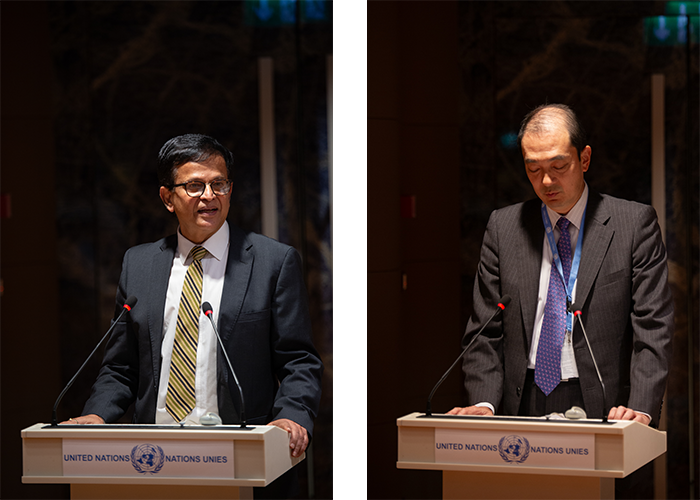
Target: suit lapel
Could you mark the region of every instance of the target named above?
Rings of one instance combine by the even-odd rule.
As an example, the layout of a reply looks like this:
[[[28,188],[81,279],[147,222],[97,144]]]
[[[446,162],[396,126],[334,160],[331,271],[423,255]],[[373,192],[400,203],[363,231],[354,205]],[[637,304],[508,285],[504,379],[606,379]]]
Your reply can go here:
[[[537,302],[544,238],[544,229],[541,219],[539,199],[524,204],[522,226],[525,227],[525,240],[521,242],[523,250],[523,266],[520,285],[520,297],[521,311],[528,347],[531,345]],[[585,304],[615,231],[608,224],[610,215],[600,194],[590,191],[586,214],[580,267],[576,287],[576,302],[581,308]]]
[[[161,370],[161,354],[163,335],[163,319],[170,274],[177,244],[177,238],[175,235],[167,238],[153,258],[152,267],[152,277],[150,285],[148,320],[150,334],[152,363],[153,363],[154,385],[157,393],[159,382],[159,378]]]
[[[582,246],[582,252],[579,273],[576,288],[576,303],[581,309],[586,302],[594,281],[597,276],[614,234],[614,230],[608,224],[611,216],[605,206],[604,199],[598,193],[590,192],[586,213]]]
[[[522,273],[520,273],[521,280],[519,285],[521,313],[523,320],[523,326],[527,342],[528,350],[531,344],[537,304],[544,239],[544,228],[540,213],[540,200],[536,199],[524,204],[521,227],[525,227],[524,240],[517,243],[522,252]]]
[[[219,323],[222,340],[225,344],[231,336],[240,313],[248,288],[253,267],[254,257],[252,250],[252,245],[243,231],[230,224],[230,242],[220,309]]]

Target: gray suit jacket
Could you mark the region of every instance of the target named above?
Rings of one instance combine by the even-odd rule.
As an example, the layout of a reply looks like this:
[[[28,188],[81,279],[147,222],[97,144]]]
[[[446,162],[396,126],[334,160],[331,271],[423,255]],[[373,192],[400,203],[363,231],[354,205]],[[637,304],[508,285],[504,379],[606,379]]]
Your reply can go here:
[[[576,291],[576,304],[582,311],[582,318],[606,388],[606,412],[611,406],[621,405],[647,413],[658,423],[671,353],[673,330],[673,302],[667,283],[666,253],[653,207],[590,192],[585,221],[581,260]],[[474,289],[474,310],[463,340],[464,345],[493,313],[500,297],[510,295],[513,302],[485,330],[465,356],[463,364],[468,403],[489,402],[502,414],[517,415],[526,374],[535,318],[544,235],[539,198],[492,212],[486,229]],[[574,349],[586,411],[590,417],[599,418],[603,413],[603,398],[593,363],[580,327],[575,325],[573,335]]]
[[[312,343],[310,320],[299,255],[293,248],[255,233],[246,233],[230,224],[230,244],[220,311],[214,311],[221,336],[244,392],[247,422],[251,424],[264,424],[276,419],[287,418],[303,426],[311,435],[320,400],[323,365]],[[117,420],[135,403],[133,422],[138,423],[154,423],[160,372],[164,309],[170,272],[178,239],[173,235],[160,241],[131,248],[125,254],[116,300],[117,314],[128,296],[134,295],[139,301],[115,329],[107,344],[103,364],[82,414],[100,414],[108,423]],[[239,397],[222,352],[218,348],[218,393],[219,411],[224,423],[238,423],[240,409]]]

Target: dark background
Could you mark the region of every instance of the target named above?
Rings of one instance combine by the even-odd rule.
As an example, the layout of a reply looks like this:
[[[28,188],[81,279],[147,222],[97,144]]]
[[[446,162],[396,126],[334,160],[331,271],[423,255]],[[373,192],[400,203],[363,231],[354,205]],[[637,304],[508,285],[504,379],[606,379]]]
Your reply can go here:
[[[299,466],[303,496],[332,497],[332,263],[326,85],[327,58],[332,55],[332,2],[301,2],[301,14],[280,11],[263,23],[243,1],[121,2],[2,2],[1,6],[1,99],[2,283],[0,355],[1,498],[69,498],[66,485],[21,485],[21,429],[48,420],[56,397],[109,327],[123,253],[133,245],[156,240],[175,231],[177,221],[160,202],[155,167],[158,150],[169,137],[192,132],[211,134],[234,153],[234,185],[229,222],[257,232],[261,231],[258,98],[258,57],[273,57],[279,220],[279,239],[298,248],[303,256],[316,345],[325,363],[321,408],[308,458]],[[67,393],[58,410],[59,420],[80,414],[101,362],[101,352]]]
[[[665,75],[666,237],[670,284],[676,305],[674,351],[665,402],[668,451],[648,478],[646,496],[664,498],[698,498],[698,314],[699,112],[697,2],[693,2],[696,27],[690,41],[654,46],[643,19],[667,14],[667,27],[678,26],[679,16],[668,12],[667,2],[607,2],[561,1],[540,2],[372,1],[368,2],[368,415],[368,498],[441,498],[441,472],[397,470],[396,418],[424,410],[429,391],[460,352],[460,340],[471,310],[472,288],[483,234],[491,210],[534,197],[513,137],[525,113],[544,102],[563,102],[573,107],[584,124],[592,150],[592,164],[586,178],[591,188],[619,197],[651,204],[651,74]],[[433,398],[433,412],[444,412],[463,403],[462,373],[456,368]],[[401,210],[415,200],[415,219]]]

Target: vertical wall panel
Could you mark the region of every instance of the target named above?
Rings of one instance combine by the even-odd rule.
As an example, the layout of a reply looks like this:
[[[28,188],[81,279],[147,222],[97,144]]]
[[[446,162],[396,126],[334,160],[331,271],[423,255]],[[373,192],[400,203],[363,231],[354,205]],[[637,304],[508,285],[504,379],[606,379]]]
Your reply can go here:
[[[21,484],[22,467],[20,430],[38,422],[49,422],[54,402],[61,389],[60,378],[55,375],[60,372],[57,255],[55,217],[56,209],[53,133],[51,98],[52,69],[50,62],[47,5],[43,2],[3,2],[0,8],[1,29],[0,56],[2,79],[1,119],[0,190],[11,197],[11,218],[1,219],[0,276],[2,283],[0,335],[0,394],[2,398],[2,412],[0,440],[2,444],[0,494],[1,498],[20,498],[28,488]],[[47,498],[67,497],[68,487],[60,485],[34,485],[28,489],[32,496]]]

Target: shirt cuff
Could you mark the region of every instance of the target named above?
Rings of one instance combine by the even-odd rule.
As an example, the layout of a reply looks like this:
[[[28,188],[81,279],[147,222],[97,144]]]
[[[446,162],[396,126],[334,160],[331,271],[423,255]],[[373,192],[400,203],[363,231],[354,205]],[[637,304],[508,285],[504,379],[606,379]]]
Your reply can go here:
[[[482,403],[478,403],[474,406],[479,407],[484,407],[489,408],[494,415],[495,415],[495,410],[492,404],[491,404],[487,402],[480,402]]]

